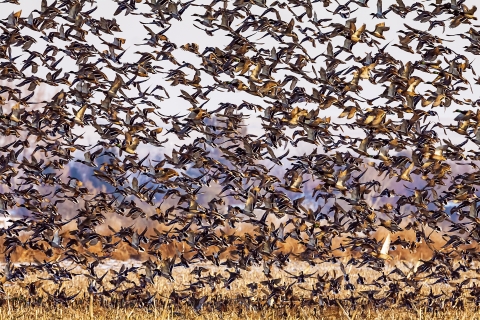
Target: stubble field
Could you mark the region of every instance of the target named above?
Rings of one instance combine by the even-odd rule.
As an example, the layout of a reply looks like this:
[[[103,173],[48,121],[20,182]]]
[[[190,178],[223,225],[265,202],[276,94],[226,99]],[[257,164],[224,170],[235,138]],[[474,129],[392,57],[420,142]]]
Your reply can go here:
[[[176,268],[173,274],[175,282],[157,277],[153,284],[148,284],[146,294],[138,296],[128,293],[142,280],[130,275],[127,281],[119,287],[117,293],[110,295],[90,294],[88,289],[91,283],[86,277],[76,277],[66,286],[61,286],[63,292],[55,292],[59,287],[52,281],[30,277],[5,287],[0,300],[0,319],[146,319],[334,319],[480,319],[479,310],[475,305],[471,292],[477,285],[477,271],[472,270],[465,273],[463,278],[457,281],[459,285],[467,279],[471,280],[459,296],[451,294],[452,286],[425,279],[408,304],[403,300],[386,307],[381,306],[385,299],[395,299],[389,282],[382,282],[381,274],[366,268],[348,268],[350,280],[356,287],[355,294],[346,289],[341,270],[332,264],[326,263],[314,266],[299,262],[290,264],[286,272],[274,267],[270,276],[266,277],[261,267],[254,267],[249,270],[242,270],[241,277],[231,284],[229,290],[223,283],[230,275],[221,268],[207,267],[200,278],[190,272],[194,269]],[[120,263],[112,260],[100,273],[107,273],[102,283],[107,287],[114,287],[109,281],[120,268],[141,267],[138,263],[132,260]],[[398,269],[406,273],[413,264],[398,262],[389,263],[385,270],[385,275]],[[294,277],[302,272],[313,275],[303,283],[293,286],[289,293],[289,285],[300,280]],[[329,279],[323,288],[322,300],[315,295],[313,288],[319,288],[320,279]],[[58,297],[75,297],[69,302],[61,302]],[[335,293],[334,278],[339,280],[339,292]],[[37,285],[34,297],[30,293],[32,283]],[[222,280],[216,282],[205,280],[209,276]],[[442,295],[447,293],[454,298],[446,301]],[[364,285],[358,284],[358,277],[364,278]],[[197,289],[191,286],[196,283]]]

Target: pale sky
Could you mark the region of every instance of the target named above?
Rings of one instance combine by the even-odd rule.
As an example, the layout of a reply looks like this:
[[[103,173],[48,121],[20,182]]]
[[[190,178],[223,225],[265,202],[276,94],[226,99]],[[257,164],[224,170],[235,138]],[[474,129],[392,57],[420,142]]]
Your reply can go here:
[[[218,47],[222,49],[233,39],[221,30],[215,32],[213,37],[207,36],[204,32],[192,26],[196,14],[202,15],[206,12],[202,7],[190,6],[182,16],[182,21],[171,19],[172,27],[164,34],[179,47],[173,52],[178,62],[187,61],[199,67],[201,59],[193,54],[180,49],[181,45],[193,42],[198,44],[201,52],[207,47]],[[391,45],[398,42],[398,30],[405,30],[404,22],[415,28],[426,30],[429,24],[412,21],[417,14],[411,11],[404,20],[390,11],[387,15],[387,19],[377,19],[370,16],[376,9],[376,1],[372,0],[369,3],[370,8],[360,8],[354,3],[350,3],[350,8],[357,11],[352,13],[350,18],[357,17],[357,28],[365,22],[369,31],[373,31],[376,24],[384,21],[391,30],[384,32],[386,40],[374,39],[381,41],[381,46],[391,42],[386,51],[403,62],[420,60],[420,56],[408,53]],[[127,50],[122,58],[122,62],[135,62],[139,57],[135,51],[151,51],[161,49],[136,45],[143,43],[147,33],[140,22],[149,22],[153,19],[131,14],[125,17],[123,13],[116,17],[123,32],[113,35],[102,34],[102,38],[110,43],[114,37],[126,38],[126,42],[123,46]],[[142,85],[142,90],[160,84],[167,88],[171,98],[159,103],[162,113],[167,115],[186,114],[191,106],[187,101],[177,97],[180,93],[179,88],[193,94],[193,89],[182,86],[172,87],[164,79],[166,74],[151,75],[147,82]],[[212,99],[204,106],[209,110],[215,110],[220,102],[228,102],[241,104],[243,100],[267,106],[260,98],[238,91],[234,94],[226,92],[213,92],[208,96]],[[471,62],[476,58],[469,53],[463,52],[462,47],[468,45],[468,41],[447,35],[465,32],[470,27],[464,24],[455,29],[451,29],[447,27],[444,34],[441,27],[432,29],[431,33],[451,42],[445,42],[444,46],[463,53]],[[22,10],[22,17],[27,17],[33,9],[40,9],[41,1],[23,0],[21,5],[1,4],[4,19],[13,11]],[[95,4],[99,8],[91,15],[96,18],[113,16],[118,4],[110,0],[102,0]],[[364,79],[360,84],[364,89],[361,93],[362,97],[371,99],[382,93],[385,88],[379,84],[373,85]],[[332,18],[332,22],[344,23],[346,19],[326,11],[321,2],[313,3],[313,8],[319,19]],[[263,34],[254,34],[250,28],[244,35],[252,35],[249,39],[258,43],[257,46],[268,49],[279,46],[270,36],[257,41]],[[435,108],[443,124],[455,124],[453,111],[458,107],[453,104],[447,112],[442,108]],[[326,50],[326,44],[316,43],[316,48],[308,41],[302,44],[308,51],[310,57],[314,57]],[[335,107],[320,111],[320,117],[331,116],[334,123],[344,123],[345,119],[337,119],[342,110]],[[354,55],[358,57],[378,50],[359,42],[353,49]],[[473,93],[469,90],[462,92],[463,98],[478,99],[478,86],[474,85],[473,77],[467,72],[464,76],[469,79],[473,88]],[[260,126],[261,122],[255,115],[248,120],[249,133],[261,135]],[[58,65],[65,71],[76,71],[77,68],[72,60],[67,57]],[[99,50],[108,50],[107,46],[100,43],[96,36],[89,34],[86,39]],[[310,150],[312,146],[302,142],[295,151],[290,145],[291,153],[302,153],[306,150]],[[85,130],[87,143],[93,143],[98,139],[90,128]],[[283,20],[288,22],[292,16],[288,10],[277,7]],[[163,67],[165,71],[176,68],[171,62],[163,61],[154,63]],[[32,46],[31,50],[43,51],[46,42],[38,38],[38,43]],[[210,76],[202,72],[202,85],[206,86],[214,83]],[[455,142],[461,142],[465,138],[449,131],[448,137]],[[425,83],[417,87],[417,92],[421,93],[435,88]],[[432,80],[435,76],[416,71],[413,75],[418,75],[426,81]],[[297,86],[304,86],[310,95],[312,91],[312,84],[300,80]],[[296,22],[296,26],[315,28],[304,15],[303,24]],[[334,46],[343,46],[344,37],[338,36],[332,42]],[[137,4],[138,8],[137,12],[148,12],[149,8],[145,3]],[[178,143],[173,135],[169,135],[170,142],[166,145],[166,150]],[[315,62],[315,70],[325,66],[321,56]],[[358,64],[351,60],[345,65],[338,66],[337,71]],[[281,81],[286,73],[283,69],[274,74],[276,79]],[[383,9],[386,10],[396,0],[383,0]],[[366,135],[361,131],[344,133],[362,138]],[[310,109],[316,108],[315,104],[299,103],[300,107]],[[261,14],[265,9],[256,6],[251,9],[252,13]],[[303,7],[291,8],[299,16],[303,11]],[[113,80],[113,72],[105,68],[102,70]],[[194,73],[188,68],[181,69],[192,78]],[[158,33],[162,28],[154,25],[148,25],[153,30]],[[345,59],[350,55],[343,51],[337,58]],[[142,146],[139,156],[151,151]],[[432,10],[431,2],[422,2],[428,10]],[[236,19],[231,26],[235,29],[242,20]],[[468,0],[464,3],[469,7],[477,2],[473,0]],[[385,99],[378,99],[373,105],[381,106]],[[327,9],[333,11],[338,5],[333,2]],[[64,45],[58,38],[53,43],[58,46]],[[16,48],[13,55],[21,54],[21,48]],[[273,20],[276,15],[272,12],[266,15]],[[478,68],[480,61],[475,60],[472,65]],[[343,75],[349,82],[353,74]],[[42,76],[46,73],[41,67],[38,76]],[[404,0],[406,5],[412,4],[414,0]],[[221,80],[229,80],[229,76],[221,75]],[[444,20],[446,15],[435,18],[435,20]],[[22,33],[35,34],[24,28]],[[458,108],[466,110],[471,106],[465,105]],[[322,28],[323,33],[329,31],[333,28]],[[297,29],[296,31],[300,39],[304,37]],[[415,40],[411,44],[414,49],[418,42]],[[215,8],[221,7],[224,3],[218,3]],[[88,3],[83,10],[90,10]],[[57,60],[64,54],[58,53]],[[197,4],[209,2],[194,1]],[[304,69],[311,71],[310,65]],[[102,99],[102,94],[98,94],[98,99]],[[63,19],[56,19],[60,24]],[[443,132],[439,130],[438,133],[442,136]],[[25,59],[21,56],[17,61]],[[249,112],[242,109],[243,114]],[[233,8],[231,2],[228,8]],[[268,0],[267,5],[273,2]],[[444,61],[443,66],[448,66]],[[170,128],[165,124],[165,129]],[[325,26],[331,22],[325,22]],[[167,151],[162,149],[160,153]]]

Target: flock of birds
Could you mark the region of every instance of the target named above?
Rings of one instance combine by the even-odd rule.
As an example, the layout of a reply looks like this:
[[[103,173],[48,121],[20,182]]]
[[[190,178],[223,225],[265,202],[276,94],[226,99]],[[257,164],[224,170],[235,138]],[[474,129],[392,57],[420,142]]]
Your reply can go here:
[[[78,295],[69,293],[65,284],[82,275],[89,280],[88,292],[95,296],[116,297],[147,307],[158,297],[153,284],[161,276],[173,281],[176,268],[191,268],[195,281],[168,295],[172,304],[190,304],[198,312],[207,304],[215,309],[215,301],[208,296],[220,288],[228,288],[255,266],[261,267],[266,278],[247,285],[252,295],[239,298],[247,305],[276,307],[292,302],[324,306],[340,303],[358,307],[366,303],[377,306],[425,304],[431,310],[480,302],[480,285],[468,272],[478,273],[480,221],[476,186],[480,184],[480,172],[476,162],[480,157],[480,101],[463,97],[480,83],[467,56],[480,54],[480,26],[474,26],[476,7],[463,0],[417,2],[407,5],[401,0],[388,5],[377,0],[372,24],[359,24],[353,14],[359,9],[375,7],[374,0],[346,0],[344,4],[327,0],[246,1],[176,2],[169,0],[116,0],[110,12],[97,19],[96,0],[41,0],[41,6],[30,12],[15,11],[0,21],[0,130],[4,143],[0,148],[0,211],[4,215],[19,214],[0,230],[5,266],[0,282],[3,286],[21,283],[33,297],[39,294],[45,281],[57,285],[57,291],[44,290],[54,302],[67,304]],[[168,33],[173,24],[182,24],[187,15],[208,36],[231,38],[225,47],[201,47]],[[122,31],[115,15],[139,16],[146,39],[137,45],[115,35]],[[119,250],[138,251],[142,266],[102,272],[100,267]],[[300,261],[333,266],[330,272],[293,272],[284,270]],[[412,264],[393,260],[393,252],[415,252],[422,245],[429,252]],[[394,17],[422,23],[422,30],[405,23],[395,37],[386,20]],[[438,111],[457,109],[452,124],[440,121]],[[370,282],[356,272],[357,268],[370,269],[381,276]],[[169,102],[173,90],[179,90],[186,112]],[[19,251],[33,252],[34,263],[14,260]],[[39,101],[39,91],[49,87],[56,92],[50,99]],[[216,94],[229,99],[215,106],[208,102]],[[259,132],[248,132],[252,118],[260,122]],[[179,53],[191,55],[191,62],[178,62],[175,56]],[[152,88],[145,83],[155,74],[163,76]],[[82,144],[90,133],[98,137],[96,144]],[[367,45],[371,51],[363,55],[353,48]],[[79,70],[63,72],[67,60]],[[133,51],[136,60],[124,61],[127,50]],[[122,220],[121,228],[108,225],[117,218]],[[285,278],[274,278],[274,269],[284,273]],[[430,289],[437,284],[443,285],[440,294]],[[84,175],[63,174],[73,168]],[[166,254],[166,246],[174,246],[174,254]],[[39,280],[27,282],[30,275],[39,275]],[[3,3],[19,4],[19,0],[7,0]],[[456,43],[469,43],[462,50]],[[344,46],[333,46],[339,38]],[[86,40],[93,35],[98,42]],[[333,22],[338,16],[344,23]]]

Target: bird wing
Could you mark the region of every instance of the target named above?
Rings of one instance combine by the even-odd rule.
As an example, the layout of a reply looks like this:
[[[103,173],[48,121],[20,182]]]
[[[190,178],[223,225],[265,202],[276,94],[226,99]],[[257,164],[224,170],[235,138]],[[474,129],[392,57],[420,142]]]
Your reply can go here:
[[[132,189],[138,192],[138,180],[135,176],[132,180]]]
[[[86,103],[85,105],[81,107],[78,111],[75,116],[75,119],[81,122],[83,122],[85,112],[88,106]]]
[[[295,173],[292,180],[293,180],[293,182],[291,186],[293,188],[299,188],[301,185],[303,181],[303,176],[296,171],[295,172]]]
[[[391,241],[390,233],[388,233],[386,238],[382,246],[380,253],[383,255],[388,255],[390,249],[390,245]]]
[[[380,14],[383,12],[382,5],[382,0],[378,0],[377,3],[377,13],[381,13]]]
[[[109,91],[109,95],[110,94],[114,96],[115,96],[117,92],[123,84],[123,80],[119,74],[116,74],[115,80],[114,81]]]

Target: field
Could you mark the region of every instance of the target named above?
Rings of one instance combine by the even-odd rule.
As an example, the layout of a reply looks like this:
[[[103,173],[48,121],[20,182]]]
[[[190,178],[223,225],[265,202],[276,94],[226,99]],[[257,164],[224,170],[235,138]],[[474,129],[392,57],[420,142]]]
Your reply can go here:
[[[102,307],[98,307],[94,305],[94,319],[129,319],[133,320],[160,319],[225,319],[223,320],[246,319],[250,320],[257,319],[362,319],[368,320],[372,319],[390,319],[394,320],[401,319],[456,319],[460,320],[465,319],[479,319],[478,312],[476,309],[468,309],[464,311],[456,310],[450,310],[434,314],[425,313],[420,310],[415,312],[398,309],[374,310],[369,309],[361,311],[354,316],[349,317],[345,316],[341,309],[332,307],[331,309],[324,311],[316,311],[312,308],[306,309],[302,307],[291,308],[284,310],[268,309],[258,312],[232,308],[220,313],[215,311],[207,311],[199,314],[187,309],[181,309],[177,310],[161,307],[148,310],[118,308],[114,309]],[[93,319],[89,316],[87,303],[74,305],[74,308],[59,308],[50,306],[33,308],[27,307],[18,307],[10,312],[4,307],[0,309],[1,314],[0,319]]]
[[[439,284],[431,285],[426,284],[415,298],[410,307],[384,304],[376,306],[367,296],[372,284],[378,281],[378,274],[366,269],[350,270],[352,283],[357,274],[365,278],[367,284],[358,286],[359,295],[355,292],[357,308],[352,309],[351,294],[343,288],[338,294],[330,293],[323,296],[323,306],[319,306],[319,300],[311,297],[308,291],[299,288],[311,288],[317,280],[316,275],[338,275],[342,273],[332,265],[324,264],[315,268],[300,262],[290,264],[286,270],[294,275],[304,269],[305,274],[315,272],[315,276],[296,286],[291,295],[286,294],[269,301],[267,285],[262,285],[259,280],[266,279],[261,267],[254,267],[249,271],[242,272],[242,277],[232,284],[230,290],[225,289],[223,284],[217,285],[213,291],[209,286],[192,291],[191,287],[186,292],[184,284],[195,283],[196,279],[189,269],[177,268],[173,274],[176,282],[170,282],[164,278],[157,278],[154,284],[148,286],[147,294],[133,297],[127,294],[123,298],[118,295],[113,295],[109,298],[94,295],[90,296],[86,288],[90,285],[84,277],[76,277],[64,288],[66,296],[77,295],[73,301],[64,304],[54,299],[45,292],[53,293],[58,287],[50,281],[44,281],[36,296],[32,297],[26,287],[37,279],[28,277],[23,281],[3,288],[5,292],[0,301],[0,319],[168,319],[336,319],[480,319],[477,306],[470,302],[468,290],[456,299],[465,301],[465,305],[454,307],[445,302],[443,311],[428,299],[429,294],[437,295],[451,291],[450,285]],[[286,273],[274,268],[271,279],[280,279],[279,285],[295,282]],[[384,289],[389,287],[385,284],[382,288],[376,287],[375,299],[379,301],[386,296]],[[469,287],[475,287],[476,275],[472,270],[465,275],[472,280]],[[396,267],[406,271],[404,264],[392,264],[385,269],[390,272]],[[250,283],[258,283],[258,289],[254,292],[248,289]],[[126,267],[141,266],[131,260],[125,263]],[[221,268],[209,269],[211,274],[221,273]],[[178,301],[174,304],[172,291],[176,292]],[[208,297],[202,305],[199,301],[204,297]],[[113,272],[108,271],[105,283]],[[132,287],[127,284],[122,288]],[[332,289],[326,285],[325,290]],[[112,261],[110,265],[118,264]],[[135,277],[129,277],[135,282]]]

